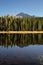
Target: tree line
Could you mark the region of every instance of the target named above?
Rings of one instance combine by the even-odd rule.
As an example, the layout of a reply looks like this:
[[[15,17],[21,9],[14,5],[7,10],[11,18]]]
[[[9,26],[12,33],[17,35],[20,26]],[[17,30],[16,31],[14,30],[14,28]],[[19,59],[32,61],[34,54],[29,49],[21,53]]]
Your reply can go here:
[[[19,18],[21,17],[17,18],[12,16],[3,16],[5,17],[0,17],[0,31],[36,31],[43,30],[43,17],[39,17],[27,18]]]

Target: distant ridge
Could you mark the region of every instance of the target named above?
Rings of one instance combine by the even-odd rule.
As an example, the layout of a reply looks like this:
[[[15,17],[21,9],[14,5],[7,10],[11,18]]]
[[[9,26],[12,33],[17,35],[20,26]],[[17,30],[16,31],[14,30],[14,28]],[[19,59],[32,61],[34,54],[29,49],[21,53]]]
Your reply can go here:
[[[29,18],[34,17],[34,16],[29,15],[25,13],[22,12],[20,13],[15,16],[20,16],[24,18]]]

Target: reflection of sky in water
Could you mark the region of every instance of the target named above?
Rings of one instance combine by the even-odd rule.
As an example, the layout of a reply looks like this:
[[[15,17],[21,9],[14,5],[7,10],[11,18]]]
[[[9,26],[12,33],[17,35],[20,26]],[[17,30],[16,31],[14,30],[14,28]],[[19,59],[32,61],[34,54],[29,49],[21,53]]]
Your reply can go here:
[[[29,46],[21,48],[16,46],[13,46],[11,49],[10,45],[8,48],[4,48],[3,46],[0,46],[0,60],[2,61],[6,61],[10,63],[10,62],[14,63],[17,62],[21,63],[19,62],[26,62],[31,63],[35,62],[35,63],[40,61],[40,56],[43,56],[43,45],[29,45]]]

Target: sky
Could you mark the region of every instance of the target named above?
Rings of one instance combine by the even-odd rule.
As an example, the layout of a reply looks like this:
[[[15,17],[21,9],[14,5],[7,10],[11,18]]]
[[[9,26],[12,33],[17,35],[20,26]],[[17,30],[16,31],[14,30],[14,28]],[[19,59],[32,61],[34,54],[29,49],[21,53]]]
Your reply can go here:
[[[4,16],[9,14],[10,15],[15,15],[21,12],[22,12],[26,13],[30,15],[41,16],[42,18],[43,14],[43,0],[0,0],[0,16]]]

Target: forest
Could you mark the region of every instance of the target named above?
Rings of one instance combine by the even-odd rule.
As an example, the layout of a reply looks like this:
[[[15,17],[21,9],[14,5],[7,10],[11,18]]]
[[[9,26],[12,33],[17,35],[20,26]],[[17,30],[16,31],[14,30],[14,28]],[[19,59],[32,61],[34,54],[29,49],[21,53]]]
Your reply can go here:
[[[19,18],[12,16],[2,16],[4,17],[0,17],[0,31],[43,31],[43,17],[39,17],[27,18],[23,18],[19,17]],[[13,44],[15,46],[16,45],[22,47],[32,44],[37,44],[35,43],[39,44],[41,43],[42,45],[43,43],[43,34],[24,34],[26,35],[22,34],[7,34],[9,35],[5,34],[1,34],[0,37],[0,45],[5,46],[3,47],[7,47],[11,45],[12,48]]]
[[[4,16],[0,17],[0,31],[43,31],[43,17],[39,17],[27,18],[20,18],[22,17],[15,18],[17,17],[6,15],[8,16]]]

